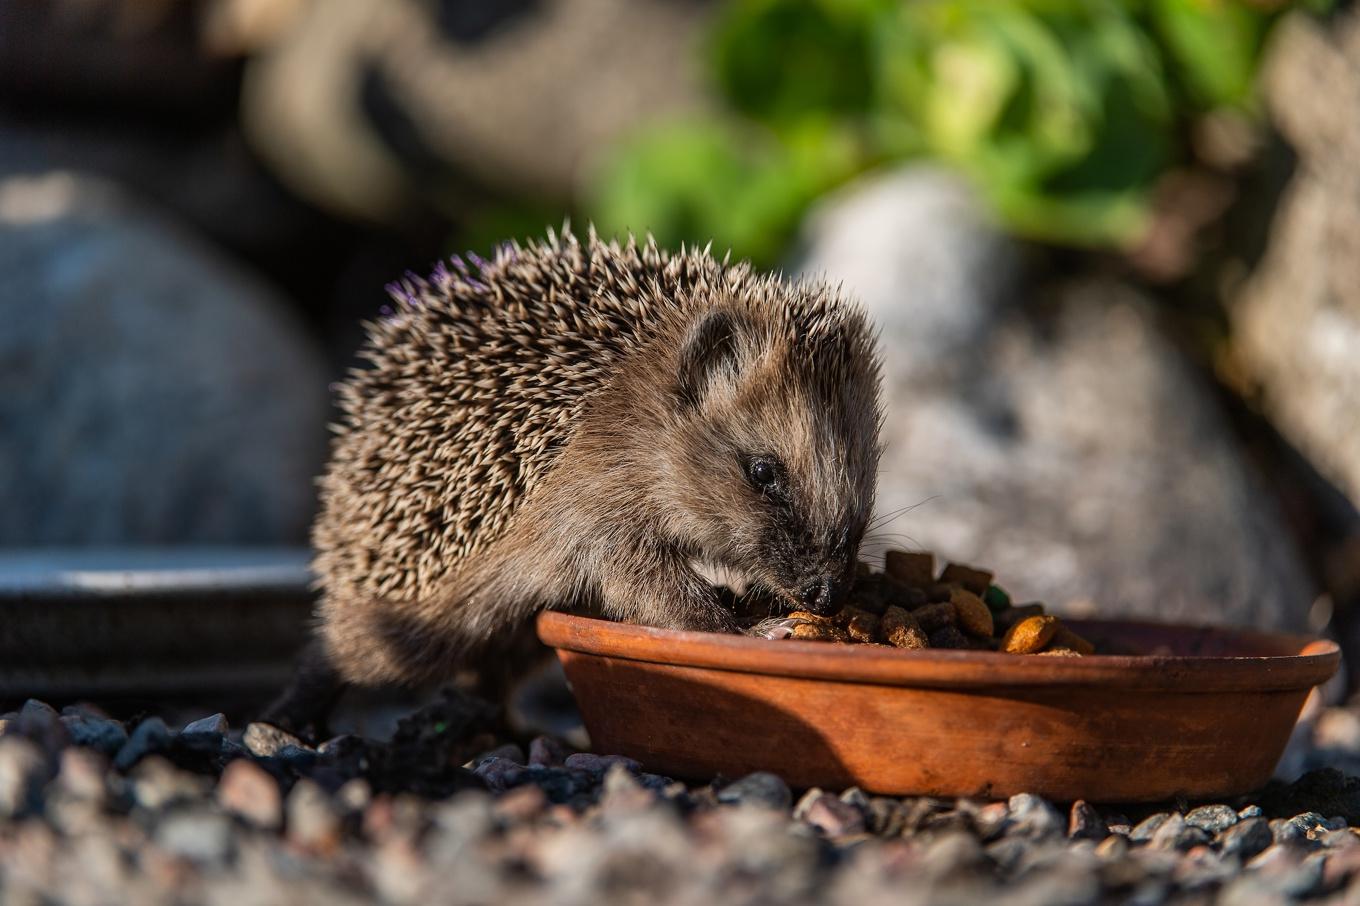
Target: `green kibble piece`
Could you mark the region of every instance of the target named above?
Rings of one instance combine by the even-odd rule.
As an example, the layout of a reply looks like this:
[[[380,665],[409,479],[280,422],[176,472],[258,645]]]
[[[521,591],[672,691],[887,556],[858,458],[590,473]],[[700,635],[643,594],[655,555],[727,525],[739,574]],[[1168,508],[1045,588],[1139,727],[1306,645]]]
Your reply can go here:
[[[983,596],[983,600],[993,613],[1003,611],[1011,606],[1011,599],[1007,592],[995,584],[991,584],[986,590]]]

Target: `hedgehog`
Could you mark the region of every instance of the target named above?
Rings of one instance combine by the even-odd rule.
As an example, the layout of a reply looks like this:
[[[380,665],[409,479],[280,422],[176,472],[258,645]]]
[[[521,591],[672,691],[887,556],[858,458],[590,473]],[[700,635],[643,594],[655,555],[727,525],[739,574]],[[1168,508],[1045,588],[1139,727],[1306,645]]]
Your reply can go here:
[[[666,253],[652,239],[603,242],[592,229],[583,243],[566,227],[542,240],[502,245],[491,260],[454,258],[423,279],[410,275],[388,288],[395,304],[370,324],[358,366],[337,386],[340,413],[312,534],[319,599],[311,674],[274,714],[320,707],[336,686],[434,683],[499,650],[543,608],[583,607],[610,619],[684,630],[734,631],[731,596],[758,589],[787,608],[831,613],[849,587],[873,506],[879,450],[881,365],[873,332],[862,309],[819,282],[792,283],[695,249]]]

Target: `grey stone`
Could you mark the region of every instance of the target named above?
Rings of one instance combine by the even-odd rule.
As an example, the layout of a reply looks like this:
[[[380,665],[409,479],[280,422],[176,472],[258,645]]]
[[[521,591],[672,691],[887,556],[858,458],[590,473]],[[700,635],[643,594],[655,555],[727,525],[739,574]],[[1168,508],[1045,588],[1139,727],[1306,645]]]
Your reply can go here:
[[[719,802],[732,805],[753,805],[781,811],[787,811],[792,805],[792,792],[786,783],[777,775],[767,772],[754,772],[736,780],[718,791],[717,798]]]
[[[142,759],[131,773],[131,787],[134,801],[142,808],[152,812],[157,812],[178,804],[195,801],[202,798],[208,787],[207,778],[177,768],[164,757],[153,754]]]
[[[563,764],[567,769],[588,771],[602,775],[612,766],[618,764],[633,772],[639,771],[642,767],[637,761],[618,755],[599,755],[591,753],[576,753],[566,757]]]
[[[303,542],[315,499],[311,482],[324,456],[327,409],[324,367],[280,298],[213,251],[102,182],[61,172],[0,178],[0,317],[9,327],[0,333],[0,499],[0,545],[294,543]]]
[[[1147,841],[1149,846],[1154,849],[1184,851],[1208,843],[1213,836],[1200,827],[1188,824],[1185,818],[1178,814],[1173,814],[1155,830]]]
[[[549,736],[538,736],[531,741],[528,756],[528,763],[532,765],[555,766],[560,766],[568,755],[569,751],[561,741]]]
[[[1219,804],[1198,807],[1186,814],[1185,819],[1187,824],[1201,829],[1211,834],[1218,834],[1239,821],[1238,813],[1228,806]]]
[[[829,197],[810,212],[804,223],[805,252],[797,266],[803,274],[845,284],[891,340],[891,354],[884,359],[890,384],[912,377],[929,377],[951,369],[960,355],[969,355],[985,338],[990,324],[1013,299],[1019,261],[1013,243],[994,226],[960,177],[935,167],[911,166],[866,178]]]
[[[66,794],[78,799],[101,803],[107,798],[108,788],[104,778],[109,762],[95,751],[79,748],[70,748],[62,752],[57,779],[58,786]]]
[[[984,847],[984,851],[1002,873],[1008,875],[1014,872],[1031,847],[1031,841],[1017,836],[1004,836],[989,843]]]
[[[977,809],[972,816],[974,828],[981,840],[985,842],[994,839],[1005,831],[1010,822],[1010,815],[1009,806],[1005,803],[991,803]]]
[[[476,757],[469,766],[474,767],[482,761],[488,758],[500,758],[515,764],[524,765],[528,763],[523,751],[517,744],[509,743],[497,747]]]
[[[70,737],[73,745],[87,747],[111,756],[116,754],[128,740],[128,734],[122,723],[110,718],[79,714],[63,715],[60,719]]]
[[[155,829],[155,839],[157,844],[168,851],[197,863],[216,864],[224,862],[232,851],[233,841],[230,821],[224,816],[198,807],[174,812],[161,819]]]
[[[1252,858],[1273,844],[1274,838],[1267,820],[1261,817],[1247,817],[1218,834],[1215,843],[1223,854],[1236,856],[1244,860]]]
[[[1243,455],[1211,389],[1162,333],[1151,300],[1125,284],[1102,280],[1032,289],[1014,279],[1006,244],[982,225],[986,219],[956,192],[947,203],[937,200],[936,180],[909,169],[850,190],[810,226],[802,269],[827,272],[865,302],[880,329],[885,362],[883,455],[876,507],[885,523],[865,549],[868,553],[908,543],[952,560],[985,562],[1021,600],[1043,600],[1059,612],[1233,622],[1260,626],[1301,628],[1315,588],[1266,485]]]
[[[49,753],[56,753],[70,741],[69,735],[60,718],[58,712],[49,705],[36,699],[29,699],[22,706],[15,721],[17,731],[32,740]]]
[[[1315,832],[1319,829],[1325,829],[1326,819],[1316,812],[1305,812],[1288,819],[1271,820],[1270,825],[1276,843],[1285,844],[1293,843],[1301,845],[1312,842]]]
[[[180,735],[207,734],[226,735],[231,728],[224,714],[217,713],[210,716],[198,719],[189,723],[180,731]]]
[[[472,772],[486,784],[488,789],[495,790],[504,790],[516,785],[525,777],[529,775],[529,769],[522,765],[508,759],[492,756],[482,760]]]
[[[868,831],[879,836],[892,837],[900,835],[905,827],[905,817],[901,805],[895,800],[885,797],[872,797],[866,812],[866,827]]]
[[[691,112],[704,103],[702,67],[695,67],[692,52],[712,11],[706,4],[675,3],[664,0],[605,0],[567,9],[533,3],[491,3],[481,6],[440,8],[421,3],[333,0],[323,9],[302,5],[279,37],[247,55],[240,114],[254,151],[295,192],[352,220],[402,222],[415,211],[441,209],[453,215],[467,203],[467,181],[544,198],[569,198],[581,188],[581,174],[596,170],[618,143],[645,121]],[[394,143],[394,130],[415,130]],[[364,102],[354,100],[362,85]]]
[[[1130,850],[1130,845],[1125,835],[1111,834],[1096,846],[1095,853],[1101,859],[1112,861],[1122,859]]]
[[[1246,867],[1256,881],[1269,889],[1288,897],[1305,898],[1318,891],[1322,885],[1324,864],[1323,860],[1304,857],[1297,848],[1276,843],[1250,860]]]
[[[647,809],[657,798],[657,794],[641,785],[634,774],[621,764],[616,763],[606,771],[602,784],[599,804],[601,811],[607,815],[617,815],[621,813],[636,813]]]
[[[986,858],[983,848],[975,837],[970,834],[960,832],[943,834],[932,839],[926,844],[922,858],[923,871],[927,878],[936,881],[973,874],[985,864]]]
[[[1335,111],[1349,108],[1360,91],[1360,19],[1353,10],[1327,26],[1307,15],[1294,15],[1281,25],[1264,68],[1263,82],[1272,118],[1300,159],[1277,211],[1262,262],[1231,307],[1234,349],[1253,382],[1260,387],[1263,407],[1273,423],[1353,505],[1360,505],[1360,448],[1353,442],[1360,429],[1360,359],[1353,353],[1360,342],[1360,212],[1351,201],[1360,190],[1360,127]]]
[[[1006,834],[1035,839],[1045,839],[1063,835],[1067,829],[1067,824],[1061,815],[1052,805],[1042,798],[1031,794],[1017,794],[1008,800],[1010,823]]]
[[[274,778],[248,759],[236,759],[228,764],[222,774],[216,790],[217,801],[224,811],[237,815],[253,825],[267,829],[276,829],[282,824],[282,797],[277,783]]]
[[[1263,816],[1263,811],[1259,805],[1252,804],[1244,807],[1237,813],[1239,819],[1244,819]]]
[[[1074,801],[1069,814],[1068,829],[1068,837],[1075,839],[1087,839],[1099,841],[1107,837],[1107,830],[1105,822],[1095,808],[1083,800]]]
[[[47,762],[41,750],[31,741],[22,737],[11,735],[0,739],[0,817],[7,818],[19,817],[40,806],[42,788],[47,772]]]
[[[296,736],[274,725],[261,722],[253,722],[247,725],[242,737],[242,743],[251,754],[262,757],[277,756],[286,748],[307,749],[309,748]]]
[[[1205,890],[1217,887],[1236,876],[1240,867],[1236,860],[1224,857],[1210,848],[1201,846],[1185,854],[1174,869],[1173,878],[1180,889],[1190,892]]]
[[[301,778],[293,787],[288,796],[286,805],[287,833],[289,839],[307,848],[318,850],[326,850],[338,844],[341,828],[341,816],[328,795],[322,788],[307,778]]]
[[[1132,828],[1128,835],[1131,842],[1147,842],[1159,828],[1175,814],[1162,812],[1151,815]]]
[[[815,788],[806,793],[794,809],[794,817],[821,831],[825,836],[833,839],[865,832],[865,816],[860,810],[829,793]]]
[[[162,719],[158,717],[149,717],[141,722],[130,734],[127,741],[119,750],[114,759],[114,767],[125,772],[146,756],[168,750],[172,741],[172,735]]]

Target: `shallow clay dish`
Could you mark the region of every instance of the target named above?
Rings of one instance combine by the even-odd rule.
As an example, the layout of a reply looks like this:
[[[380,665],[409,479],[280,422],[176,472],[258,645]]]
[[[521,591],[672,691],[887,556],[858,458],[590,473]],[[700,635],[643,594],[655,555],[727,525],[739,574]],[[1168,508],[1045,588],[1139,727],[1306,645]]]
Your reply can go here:
[[[1257,789],[1270,778],[1310,689],[1333,675],[1341,658],[1335,643],[1296,635],[1117,621],[1067,621],[1077,632],[1117,655],[1064,658],[943,650],[915,651],[662,630],[550,612],[539,616],[539,638],[557,649],[596,751],[628,755],[653,772],[698,779],[774,770],[795,787],[861,788],[882,794],[1001,797],[1024,791],[1063,801],[1129,802],[1229,796]]]

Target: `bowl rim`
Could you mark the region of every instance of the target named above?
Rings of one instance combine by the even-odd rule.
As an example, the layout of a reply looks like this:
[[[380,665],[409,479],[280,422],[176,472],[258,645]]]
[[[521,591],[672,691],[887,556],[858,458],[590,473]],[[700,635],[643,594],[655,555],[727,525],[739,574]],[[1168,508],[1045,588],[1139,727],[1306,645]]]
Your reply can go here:
[[[1116,631],[1121,627],[1170,630],[1187,633],[1228,634],[1247,640],[1296,648],[1294,655],[1211,656],[1201,655],[1094,655],[1077,658],[1026,657],[987,651],[930,650],[912,651],[790,640],[770,641],[741,635],[662,629],[549,610],[537,616],[538,638],[552,648],[589,655],[679,667],[816,680],[939,689],[1060,686],[1100,686],[1130,690],[1180,692],[1274,691],[1306,689],[1329,680],[1340,664],[1340,648],[1335,642],[1313,636],[1230,627],[1112,619],[1064,619],[1071,627]]]

